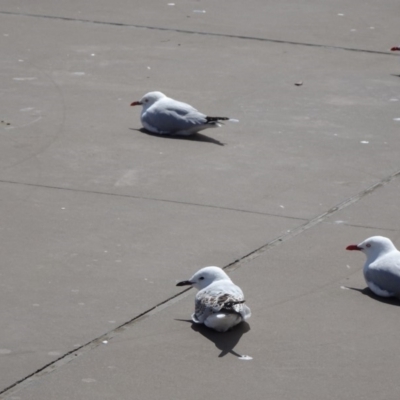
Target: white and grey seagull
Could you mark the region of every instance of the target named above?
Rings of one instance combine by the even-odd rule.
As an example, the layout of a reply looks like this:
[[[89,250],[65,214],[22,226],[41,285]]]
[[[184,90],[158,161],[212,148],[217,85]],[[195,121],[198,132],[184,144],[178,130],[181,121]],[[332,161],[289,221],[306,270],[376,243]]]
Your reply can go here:
[[[381,297],[395,297],[400,298],[400,253],[396,248],[390,239],[380,236],[373,236],[356,245],[351,245],[347,246],[346,250],[355,250],[362,251],[367,257],[363,270],[365,280],[372,292]]]
[[[187,281],[178,282],[177,286],[191,285],[200,291],[195,295],[195,311],[192,315],[192,322],[199,324],[203,324],[210,328],[220,332],[225,332],[251,316],[250,308],[246,305],[242,290],[236,285],[232,281],[226,273],[221,268],[214,266],[210,266],[201,269],[197,272]]]
[[[238,121],[227,117],[216,117],[208,116],[200,112],[189,104],[172,99],[157,90],[146,94],[138,101],[131,102],[131,106],[142,105],[141,120],[143,127],[150,132],[162,135],[175,135],[188,136],[205,129],[220,127],[219,121],[231,121],[236,122]]]

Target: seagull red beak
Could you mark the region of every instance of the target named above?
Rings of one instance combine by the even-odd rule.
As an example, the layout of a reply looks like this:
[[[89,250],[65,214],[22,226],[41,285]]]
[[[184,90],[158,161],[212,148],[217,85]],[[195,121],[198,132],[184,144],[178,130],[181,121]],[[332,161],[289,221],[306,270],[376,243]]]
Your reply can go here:
[[[142,105],[143,104],[139,101],[135,101],[131,103],[130,106]]]
[[[394,46],[396,47],[392,47],[391,50],[392,51],[400,51],[400,47]]]
[[[358,245],[350,245],[346,247],[346,250],[356,250],[361,251],[361,248],[358,247]]]

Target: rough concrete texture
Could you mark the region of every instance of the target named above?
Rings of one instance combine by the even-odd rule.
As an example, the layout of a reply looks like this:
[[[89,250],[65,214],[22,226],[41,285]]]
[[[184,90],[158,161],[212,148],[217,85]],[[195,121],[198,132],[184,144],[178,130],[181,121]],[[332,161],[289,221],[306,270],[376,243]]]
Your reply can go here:
[[[399,1],[250,1],[225,0],[141,1],[29,1],[2,0],[0,7],[0,83],[0,201],[2,257],[0,275],[0,399],[76,399],[265,399],[290,400],[357,399],[397,400],[400,359],[398,355],[399,301],[378,299],[368,291],[362,275],[363,255],[344,251],[346,246],[376,234],[388,236],[400,247],[400,233],[398,227],[400,96],[400,60],[387,50],[400,42],[398,32]],[[243,289],[253,318],[224,335],[190,324],[195,290],[183,292],[174,285],[207,264],[223,266]],[[159,90],[206,113],[225,115],[241,120],[186,138],[157,137],[141,130],[140,109],[128,105],[151,90]]]

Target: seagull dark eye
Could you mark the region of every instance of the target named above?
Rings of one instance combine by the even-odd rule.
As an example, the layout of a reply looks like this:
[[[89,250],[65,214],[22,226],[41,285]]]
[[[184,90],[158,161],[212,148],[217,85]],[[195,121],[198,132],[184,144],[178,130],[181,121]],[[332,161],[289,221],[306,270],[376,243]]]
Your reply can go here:
[[[200,277],[199,280],[204,280],[204,277]]]
[[[366,247],[370,248],[371,246],[372,245],[368,243],[367,245],[366,243]]]

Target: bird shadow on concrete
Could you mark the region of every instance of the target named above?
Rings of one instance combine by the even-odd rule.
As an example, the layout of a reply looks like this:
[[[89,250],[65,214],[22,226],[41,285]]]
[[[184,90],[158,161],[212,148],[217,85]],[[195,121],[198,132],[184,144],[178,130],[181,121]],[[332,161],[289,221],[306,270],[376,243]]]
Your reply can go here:
[[[215,144],[221,146],[225,146],[225,143],[223,143],[215,139],[200,133],[196,133],[192,135],[188,136],[172,135],[163,135],[157,134],[150,132],[143,128],[138,129],[130,128],[128,129],[132,130],[137,131],[148,135],[160,138],[167,139],[184,140],[188,141],[203,142]]]
[[[250,331],[250,327],[248,323],[244,321],[234,327],[230,330],[226,332],[218,332],[207,327],[203,324],[197,324],[190,320],[176,319],[180,321],[190,322],[192,330],[199,333],[206,338],[212,342],[221,352],[217,357],[223,357],[229,353],[237,357],[243,357],[244,355],[237,353],[234,349],[239,342],[242,336],[246,333]]]
[[[400,300],[394,297],[390,297],[385,298],[385,297],[378,296],[375,294],[367,287],[363,289],[355,288],[346,286],[348,289],[360,292],[362,294],[380,302],[391,305],[396,306],[400,306]]]

